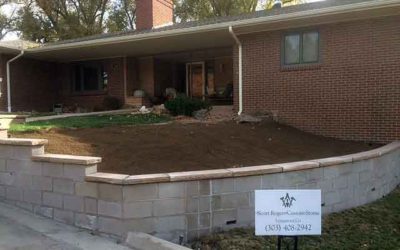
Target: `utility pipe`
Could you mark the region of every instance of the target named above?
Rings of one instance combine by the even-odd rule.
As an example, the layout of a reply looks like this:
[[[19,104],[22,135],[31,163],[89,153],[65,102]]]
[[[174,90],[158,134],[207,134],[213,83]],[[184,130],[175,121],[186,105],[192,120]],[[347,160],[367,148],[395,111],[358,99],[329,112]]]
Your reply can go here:
[[[239,51],[238,59],[239,67],[239,109],[238,113],[239,117],[242,113],[243,111],[243,77],[242,73],[243,69],[242,62],[242,43],[234,32],[232,26],[229,26],[229,31],[236,43],[238,47]]]
[[[11,63],[24,55],[25,51],[23,50],[21,50],[20,54],[13,58],[8,61],[7,62],[7,98],[7,109],[8,113],[10,113],[12,112],[11,103],[11,82],[10,65]]]

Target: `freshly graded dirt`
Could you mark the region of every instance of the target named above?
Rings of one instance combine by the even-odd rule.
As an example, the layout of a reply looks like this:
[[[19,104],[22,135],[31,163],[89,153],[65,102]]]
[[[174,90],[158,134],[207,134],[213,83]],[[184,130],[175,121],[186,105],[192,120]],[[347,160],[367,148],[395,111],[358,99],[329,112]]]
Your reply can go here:
[[[331,139],[302,132],[293,128],[269,121],[258,124],[238,124],[234,122],[223,122],[215,124],[196,123],[192,124],[184,124],[176,122],[164,125],[126,126],[82,129],[61,129],[37,132],[12,134],[13,137],[38,138],[48,139],[49,143],[46,148],[46,152],[66,154],[99,156],[103,158],[103,162],[98,167],[100,171],[107,172],[130,174],[142,174],[213,169],[270,164],[304,160],[343,155],[368,150],[378,146],[357,142],[350,142]]]

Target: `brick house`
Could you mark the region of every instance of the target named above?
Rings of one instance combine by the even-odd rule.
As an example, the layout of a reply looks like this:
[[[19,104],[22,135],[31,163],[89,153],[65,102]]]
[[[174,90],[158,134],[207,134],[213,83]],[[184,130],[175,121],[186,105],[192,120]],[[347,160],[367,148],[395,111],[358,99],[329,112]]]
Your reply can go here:
[[[0,111],[50,111],[54,104],[75,105],[93,109],[102,104],[104,97],[109,96],[117,97],[125,104],[146,104],[150,101],[162,101],[168,87],[196,98],[207,98],[217,103],[232,104],[237,113],[267,113],[275,115],[279,121],[312,133],[344,139],[384,142],[400,139],[400,0],[330,0],[256,12],[251,14],[196,22],[173,24],[173,6],[171,0],[137,0],[137,29],[133,31],[102,35],[48,44],[40,47],[25,49],[12,48],[5,46],[0,46],[0,77],[1,83]],[[134,96],[136,90],[145,91],[147,99]],[[7,63],[11,71],[7,74]]]

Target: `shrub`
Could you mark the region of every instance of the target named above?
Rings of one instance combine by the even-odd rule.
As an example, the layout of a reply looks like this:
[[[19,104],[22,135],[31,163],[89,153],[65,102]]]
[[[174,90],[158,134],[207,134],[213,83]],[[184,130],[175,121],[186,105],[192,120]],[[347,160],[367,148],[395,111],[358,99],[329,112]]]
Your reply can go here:
[[[116,97],[110,96],[108,96],[103,99],[103,106],[105,110],[117,110],[121,108],[122,106],[121,100]]]
[[[194,111],[199,111],[197,110],[205,109],[210,110],[211,106],[209,102],[198,99],[193,99],[181,94],[176,97],[176,98],[169,100],[165,102],[165,108],[169,110],[170,111],[172,115],[179,115],[192,116]]]

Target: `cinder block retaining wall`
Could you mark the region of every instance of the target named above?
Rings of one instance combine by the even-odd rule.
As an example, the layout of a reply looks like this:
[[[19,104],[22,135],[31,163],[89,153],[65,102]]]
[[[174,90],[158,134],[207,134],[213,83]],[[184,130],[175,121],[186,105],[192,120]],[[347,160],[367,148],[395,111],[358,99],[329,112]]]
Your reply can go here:
[[[243,168],[135,176],[98,173],[96,164],[100,162],[100,158],[44,154],[44,147],[46,140],[16,139],[0,139],[0,199],[37,214],[80,227],[122,238],[129,231],[138,231],[152,234],[165,239],[176,242],[181,234],[187,239],[192,239],[216,230],[254,225],[254,190],[286,188],[301,189],[318,188],[322,189],[322,209],[325,214],[335,212],[369,203],[389,193],[400,183],[400,143],[396,142],[375,150],[346,156],[300,162]]]

